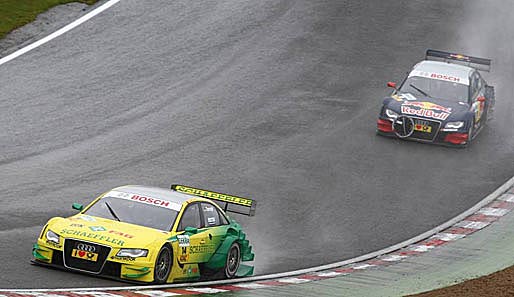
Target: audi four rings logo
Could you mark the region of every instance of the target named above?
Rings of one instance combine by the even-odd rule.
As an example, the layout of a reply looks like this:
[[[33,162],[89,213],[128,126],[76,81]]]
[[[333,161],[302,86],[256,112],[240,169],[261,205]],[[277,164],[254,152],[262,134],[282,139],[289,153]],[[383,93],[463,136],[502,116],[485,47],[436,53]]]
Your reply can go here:
[[[414,121],[409,117],[402,115],[401,114],[393,123],[393,128],[396,135],[401,138],[405,138],[411,136],[414,130]]]
[[[78,243],[76,247],[79,251],[80,250],[88,252],[95,252],[96,250],[96,248],[94,246],[82,243]]]

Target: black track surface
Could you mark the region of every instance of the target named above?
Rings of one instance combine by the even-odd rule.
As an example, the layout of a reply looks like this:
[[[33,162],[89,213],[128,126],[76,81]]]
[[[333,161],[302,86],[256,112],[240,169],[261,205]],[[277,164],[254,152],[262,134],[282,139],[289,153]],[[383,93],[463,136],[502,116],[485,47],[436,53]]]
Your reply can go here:
[[[2,266],[0,288],[88,287],[124,284],[30,265],[31,246],[48,217],[72,215],[71,202],[87,203],[103,191],[122,184],[141,184],[167,187],[172,183],[181,183],[258,199],[257,217],[238,217],[256,250],[256,274],[278,272],[343,260],[392,245],[426,231],[464,211],[514,175],[514,94],[512,1],[405,0],[401,1],[156,1],[124,0],[94,19],[38,49],[0,67],[0,182],[0,251]],[[446,49],[494,59],[493,72],[485,76],[496,88],[497,101],[495,118],[468,149],[452,149],[376,137],[375,124],[381,100],[388,92],[384,84],[389,80],[399,81],[412,65],[422,58],[426,48]]]

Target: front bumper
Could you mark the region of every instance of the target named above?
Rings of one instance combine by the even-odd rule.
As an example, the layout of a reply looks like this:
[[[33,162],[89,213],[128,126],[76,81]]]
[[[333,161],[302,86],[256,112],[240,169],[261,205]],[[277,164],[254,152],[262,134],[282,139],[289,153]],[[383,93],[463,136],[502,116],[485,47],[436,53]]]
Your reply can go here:
[[[391,119],[383,117],[379,117],[377,121],[377,134],[383,136],[397,138],[405,140],[417,141],[417,142],[438,144],[442,145],[456,147],[454,146],[460,147],[464,146],[468,144],[468,136],[467,131],[462,130],[450,131],[444,131],[444,129],[438,129],[438,130],[434,138],[430,140],[426,139],[421,139],[414,137],[409,136],[404,138],[399,137],[395,132],[393,127],[393,123]]]
[[[64,247],[57,245],[45,243],[43,240],[39,239],[37,243],[34,244],[32,252],[34,258],[32,262],[39,265],[49,266],[66,270],[100,276],[101,277],[112,278],[125,281],[143,283],[153,282],[153,262],[146,261],[142,261],[139,259],[130,259],[121,260],[113,255],[112,251],[102,265],[100,272],[95,272],[74,268],[66,265],[65,262]]]

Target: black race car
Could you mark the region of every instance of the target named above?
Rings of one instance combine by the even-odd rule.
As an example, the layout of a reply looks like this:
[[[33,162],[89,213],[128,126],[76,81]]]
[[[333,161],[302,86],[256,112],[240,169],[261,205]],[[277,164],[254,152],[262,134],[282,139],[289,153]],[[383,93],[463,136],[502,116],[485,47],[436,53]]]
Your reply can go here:
[[[414,66],[399,87],[391,81],[386,85],[394,89],[392,95],[384,99],[377,123],[377,134],[424,142],[437,143],[452,146],[467,146],[470,142],[481,130],[492,113],[495,100],[493,87],[488,85],[482,77],[478,70],[490,71],[491,60],[435,50],[427,50],[425,59]]]

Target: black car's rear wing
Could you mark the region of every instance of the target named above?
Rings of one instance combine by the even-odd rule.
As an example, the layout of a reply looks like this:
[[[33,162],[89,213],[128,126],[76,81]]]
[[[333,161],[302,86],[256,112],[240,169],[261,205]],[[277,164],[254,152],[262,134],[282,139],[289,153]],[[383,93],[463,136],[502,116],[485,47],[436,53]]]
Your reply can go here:
[[[476,69],[489,72],[491,67],[491,59],[479,58],[478,57],[466,56],[461,54],[446,52],[437,50],[427,49],[425,59],[428,60],[435,60],[448,62],[458,64],[469,66]]]
[[[227,212],[231,212],[250,216],[254,216],[256,207],[256,201],[251,199],[225,194],[205,190],[181,185],[177,185],[173,184],[175,185],[171,185],[171,189],[175,191],[187,194],[214,200]]]

